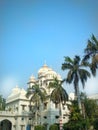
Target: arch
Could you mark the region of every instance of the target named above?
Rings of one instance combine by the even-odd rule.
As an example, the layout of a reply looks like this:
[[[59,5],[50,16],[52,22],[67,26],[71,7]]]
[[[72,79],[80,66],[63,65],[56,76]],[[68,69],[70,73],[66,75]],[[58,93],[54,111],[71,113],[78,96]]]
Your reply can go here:
[[[1,120],[0,118],[0,122],[5,121],[3,120],[7,120],[11,122],[13,121],[9,118],[2,118]]]
[[[1,121],[0,124],[0,130],[12,130],[12,125],[11,121],[10,121],[6,119],[5,119]]]

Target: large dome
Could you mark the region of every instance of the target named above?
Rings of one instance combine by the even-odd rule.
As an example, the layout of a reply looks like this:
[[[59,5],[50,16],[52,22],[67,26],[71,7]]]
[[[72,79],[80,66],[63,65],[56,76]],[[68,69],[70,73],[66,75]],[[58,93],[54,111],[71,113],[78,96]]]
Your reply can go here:
[[[51,78],[56,77],[60,80],[61,80],[61,76],[58,74],[53,70],[51,69],[53,68],[48,67],[45,63],[42,67],[42,68],[39,69],[38,73],[38,77],[46,76],[44,77],[49,78],[50,77]]]
[[[42,68],[39,69],[38,73],[41,73],[49,70],[50,69],[45,63],[42,67]]]
[[[39,76],[49,71],[49,70],[53,70],[50,68],[45,64],[42,66],[43,67],[39,69],[38,74]]]

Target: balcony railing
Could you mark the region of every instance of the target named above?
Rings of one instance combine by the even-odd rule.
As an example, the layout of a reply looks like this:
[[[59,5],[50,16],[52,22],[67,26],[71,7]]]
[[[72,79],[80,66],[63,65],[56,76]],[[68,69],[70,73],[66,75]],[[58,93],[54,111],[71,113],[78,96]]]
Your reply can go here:
[[[0,111],[0,116],[15,116],[16,114],[16,112],[10,111]]]

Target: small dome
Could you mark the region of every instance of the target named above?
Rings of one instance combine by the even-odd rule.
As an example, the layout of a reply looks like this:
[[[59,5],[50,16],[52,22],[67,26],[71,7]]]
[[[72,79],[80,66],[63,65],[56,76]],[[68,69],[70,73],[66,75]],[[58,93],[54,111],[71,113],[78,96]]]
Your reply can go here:
[[[19,93],[20,92],[20,88],[16,85],[16,87],[12,89],[12,93],[15,94]]]
[[[35,83],[36,81],[36,80],[34,76],[33,75],[29,78],[29,82],[27,83],[32,83],[30,82]]]
[[[12,92],[9,96],[9,97],[15,95],[19,94],[20,93],[25,93],[26,91],[22,88],[23,89],[19,88],[16,84],[16,87],[12,89]]]
[[[25,95],[26,95],[26,91],[22,88],[22,89],[17,86],[14,88],[13,88],[11,93],[6,100],[6,104],[7,103],[20,99],[27,99]]]

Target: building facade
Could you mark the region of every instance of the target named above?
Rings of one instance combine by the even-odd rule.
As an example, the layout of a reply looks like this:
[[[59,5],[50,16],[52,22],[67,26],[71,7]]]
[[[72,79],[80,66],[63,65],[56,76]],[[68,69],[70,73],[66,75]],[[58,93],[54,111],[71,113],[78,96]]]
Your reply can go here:
[[[50,125],[55,123],[59,124],[68,122],[68,117],[69,111],[66,104],[62,104],[61,106],[62,116],[60,119],[59,110],[59,104],[56,104],[49,100],[51,99],[49,98],[42,103],[39,104],[39,108],[36,110],[35,104],[34,102],[30,102],[30,96],[28,99],[26,96],[27,91],[23,90],[25,89],[20,89],[17,85],[12,91],[12,92],[8,97],[6,100],[6,110],[0,112],[0,130],[33,130],[35,125],[42,124],[44,124],[47,128],[47,130],[48,130]],[[55,77],[60,81],[62,80],[61,76],[57,73],[51,68],[45,64],[39,69],[38,73],[38,77],[37,79],[33,76],[31,76],[27,84],[28,84],[28,89],[32,89],[32,85],[38,84],[38,85],[46,90],[48,96],[50,95],[53,89],[49,89],[48,86],[50,82],[52,82]],[[74,99],[74,95],[72,92],[70,95],[69,93],[69,98],[73,100]]]

